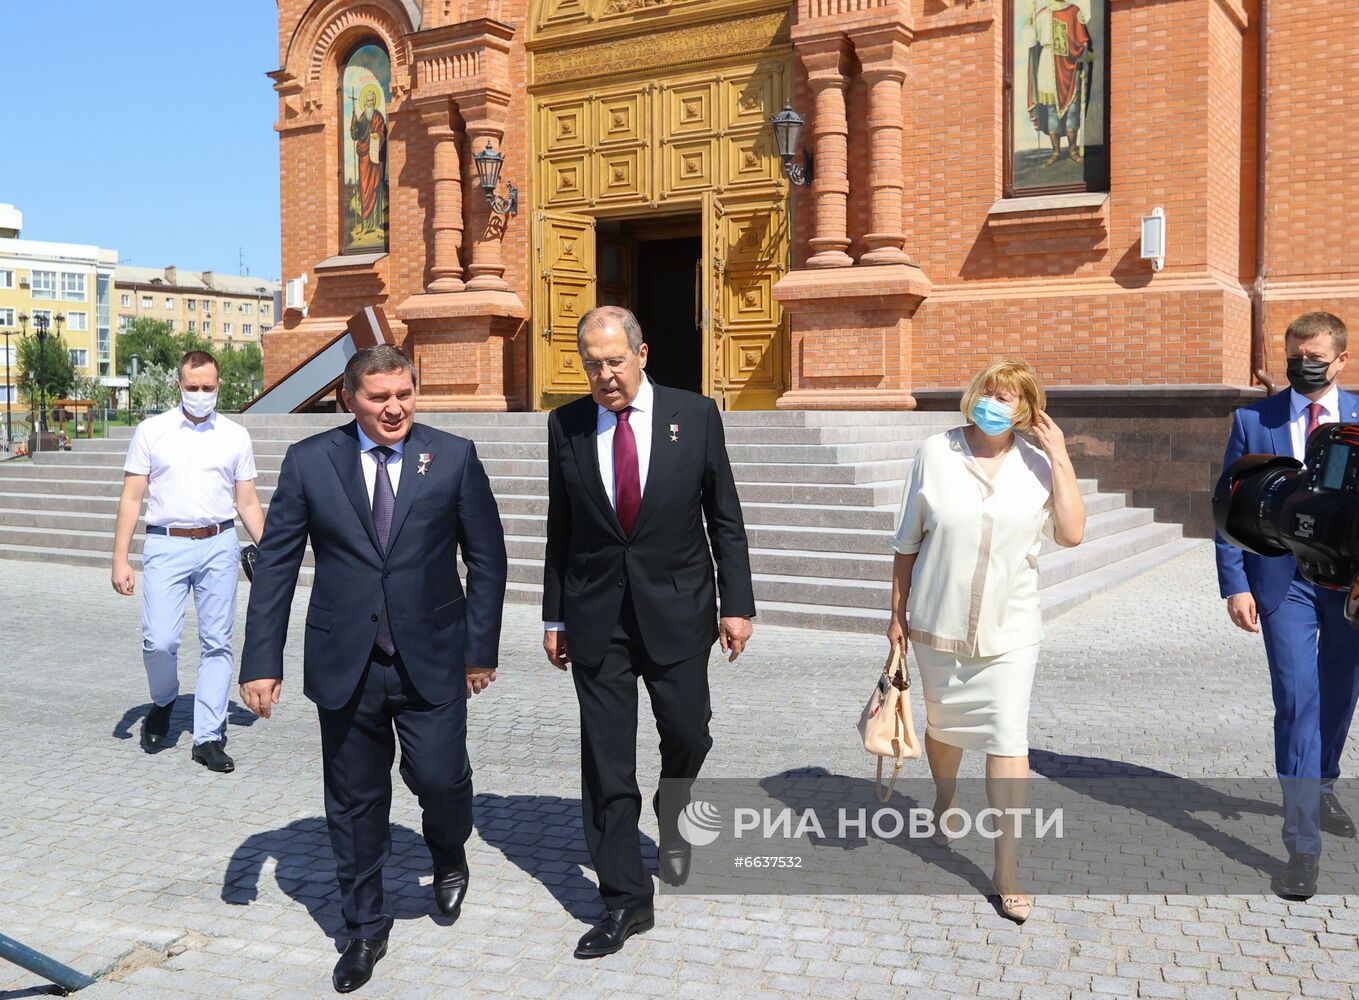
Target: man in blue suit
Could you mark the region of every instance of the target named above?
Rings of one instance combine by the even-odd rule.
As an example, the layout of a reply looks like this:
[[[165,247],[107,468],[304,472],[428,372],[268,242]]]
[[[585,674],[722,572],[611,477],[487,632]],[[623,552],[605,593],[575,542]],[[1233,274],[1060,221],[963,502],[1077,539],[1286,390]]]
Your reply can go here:
[[[472,782],[466,744],[466,699],[495,679],[507,568],[503,530],[490,484],[471,441],[413,422],[416,387],[412,362],[391,346],[359,350],[346,366],[342,399],[357,419],[345,426],[310,437],[288,448],[271,502],[252,582],[240,676],[242,701],[267,720],[280,695],[290,606],[308,539],[314,555],[315,575],[306,619],[303,690],[319,709],[326,812],[349,939],[332,977],[337,992],[351,992],[367,982],[385,949],[393,918],[384,906],[382,867],[390,852],[391,765],[399,739],[402,777],[422,804],[424,836],[433,859],[435,903],[446,916],[456,920],[469,882],[464,846],[472,828]],[[468,571],[465,595],[457,567],[459,549]]]
[[[1284,795],[1283,841],[1291,857],[1276,886],[1281,895],[1306,899],[1315,893],[1323,832],[1353,839],[1356,826],[1333,792],[1340,760],[1359,693],[1359,631],[1348,625],[1344,615],[1345,593],[1313,585],[1300,576],[1293,556],[1262,557],[1231,547],[1219,536],[1216,541],[1219,584],[1232,621],[1245,631],[1263,633],[1275,709],[1274,730],[1276,767]],[[1306,438],[1318,425],[1359,420],[1359,398],[1334,384],[1348,359],[1346,326],[1336,315],[1313,311],[1296,318],[1285,333],[1289,390],[1236,411],[1224,458],[1224,468],[1245,454],[1278,454],[1304,460]]]

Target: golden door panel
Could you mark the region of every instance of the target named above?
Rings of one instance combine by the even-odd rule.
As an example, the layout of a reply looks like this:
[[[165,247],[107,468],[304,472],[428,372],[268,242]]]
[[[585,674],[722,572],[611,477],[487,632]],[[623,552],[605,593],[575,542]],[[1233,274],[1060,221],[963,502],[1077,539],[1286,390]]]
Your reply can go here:
[[[534,327],[540,349],[538,356],[539,388],[543,393],[578,393],[587,386],[575,349],[575,329],[580,317],[595,304],[596,286],[595,272],[596,261],[594,218],[557,212],[538,212],[536,222],[537,269],[534,294]]]
[[[744,195],[741,201],[730,195],[726,200],[726,226],[727,258],[733,268],[758,266],[768,268],[782,274],[786,267],[784,260],[787,235],[785,228],[786,212],[780,211],[781,202],[768,196],[752,199],[750,195]]]
[[[705,82],[665,87],[662,126],[663,137],[667,138],[712,133],[718,129],[716,110],[716,86],[712,83]]]
[[[775,330],[744,332],[730,332],[726,339],[727,359],[729,382],[743,386],[760,386],[771,387],[781,382],[781,352],[778,348]]]
[[[724,113],[724,128],[733,129],[747,126],[765,128],[770,116],[782,108],[785,94],[784,76],[781,70],[771,70],[725,80],[721,83],[722,101]]]
[[[766,129],[761,131],[735,135],[728,134],[722,138],[722,184],[728,188],[756,185],[768,187],[778,185],[781,172],[781,165],[774,144],[772,129]]]
[[[643,142],[646,133],[645,124],[646,106],[645,95],[638,93],[628,93],[595,98],[594,102],[596,115],[596,131],[597,143],[602,146],[618,143]]]
[[[729,269],[725,275],[723,285],[724,299],[722,313],[728,330],[755,326],[767,328],[776,325],[773,321],[777,314],[772,295],[773,286],[780,276],[771,271],[737,271]]]
[[[544,152],[551,153],[583,149],[590,144],[589,125],[589,103],[583,99],[546,105],[542,109],[541,120],[543,124],[542,148]]]
[[[536,7],[539,13],[537,29],[557,28],[579,23],[588,23],[590,16],[590,9],[594,4],[588,0],[540,0]]]
[[[663,164],[662,168],[663,194],[669,195],[679,192],[708,190],[713,187],[716,180],[715,165],[717,140],[705,139],[668,143],[662,149]]]
[[[542,197],[543,204],[555,207],[584,203],[588,197],[588,170],[591,157],[587,154],[543,158],[541,178],[543,184]]]
[[[605,150],[598,154],[600,176],[597,181],[597,200],[601,202],[614,200],[635,201],[649,199],[649,172],[646,168],[645,149],[638,147],[633,149]]]

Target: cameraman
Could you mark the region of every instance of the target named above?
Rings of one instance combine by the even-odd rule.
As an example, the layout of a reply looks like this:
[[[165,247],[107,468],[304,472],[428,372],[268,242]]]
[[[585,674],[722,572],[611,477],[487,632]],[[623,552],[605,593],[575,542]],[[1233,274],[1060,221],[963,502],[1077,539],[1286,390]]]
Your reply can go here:
[[[1216,553],[1220,590],[1233,623],[1245,631],[1263,633],[1275,709],[1274,730],[1276,770],[1283,788],[1284,808],[1283,841],[1291,857],[1275,888],[1282,896],[1306,898],[1315,894],[1322,833],[1355,838],[1355,825],[1333,792],[1341,756],[1359,692],[1359,634],[1344,618],[1345,593],[1314,585],[1299,574],[1294,556],[1262,557],[1233,547],[1217,536]],[[1338,317],[1323,311],[1301,315],[1288,326],[1285,337],[1289,390],[1236,410],[1224,458],[1224,469],[1244,454],[1277,454],[1304,461],[1307,436],[1321,424],[1359,420],[1359,398],[1334,384],[1348,359],[1346,326]]]

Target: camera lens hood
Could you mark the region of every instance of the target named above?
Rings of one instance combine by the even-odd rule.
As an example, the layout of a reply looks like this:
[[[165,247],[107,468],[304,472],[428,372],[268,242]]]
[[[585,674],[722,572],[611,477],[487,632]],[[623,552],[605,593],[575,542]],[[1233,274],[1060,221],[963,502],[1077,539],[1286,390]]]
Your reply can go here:
[[[1221,475],[1216,485],[1212,500],[1214,519],[1219,534],[1232,545],[1261,556],[1279,556],[1291,553],[1279,535],[1276,514],[1279,504],[1300,478],[1301,463],[1291,457],[1265,454],[1248,454],[1234,461]]]

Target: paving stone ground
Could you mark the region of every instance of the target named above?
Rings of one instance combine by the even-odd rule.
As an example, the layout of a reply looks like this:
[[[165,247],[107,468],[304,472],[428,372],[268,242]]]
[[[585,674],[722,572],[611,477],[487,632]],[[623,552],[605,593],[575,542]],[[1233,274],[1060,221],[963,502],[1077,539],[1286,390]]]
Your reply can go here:
[[[1124,997],[1351,996],[1359,977],[1359,899],[1333,895],[1290,904],[1262,889],[1254,896],[1040,896],[1033,919],[1017,929],[965,884],[951,896],[660,897],[656,929],[614,956],[588,964],[572,959],[571,948],[598,910],[578,817],[576,704],[569,680],[544,663],[534,608],[508,607],[500,679],[471,709],[470,740],[477,791],[471,894],[456,926],[435,917],[416,803],[399,782],[393,807],[394,856],[385,874],[397,918],[389,954],[362,996],[650,997],[995,997],[1028,1000],[1095,993]],[[236,773],[211,775],[188,759],[196,642],[188,632],[173,749],[146,756],[136,739],[148,702],[139,651],[139,601],[115,596],[103,571],[0,560],[4,684],[0,691],[0,930],[89,973],[112,971],[79,996],[297,998],[327,995],[340,923],[324,819],[315,710],[299,694],[303,591],[298,591],[283,704],[267,724],[233,708],[229,733]],[[1037,750],[1126,761],[1187,776],[1252,776],[1272,773],[1268,684],[1261,645],[1228,625],[1207,546],[1075,609],[1050,625],[1034,696],[1030,742]],[[851,727],[885,648],[878,638],[758,627],[753,647],[735,666],[713,659],[714,740],[705,775],[747,777],[809,767],[867,776],[870,767]],[[38,979],[0,963],[0,1000],[42,994]],[[645,720],[639,728],[639,775],[644,791],[656,781],[655,732]],[[244,585],[236,648],[244,633]],[[1352,744],[1344,768],[1359,766]]]

